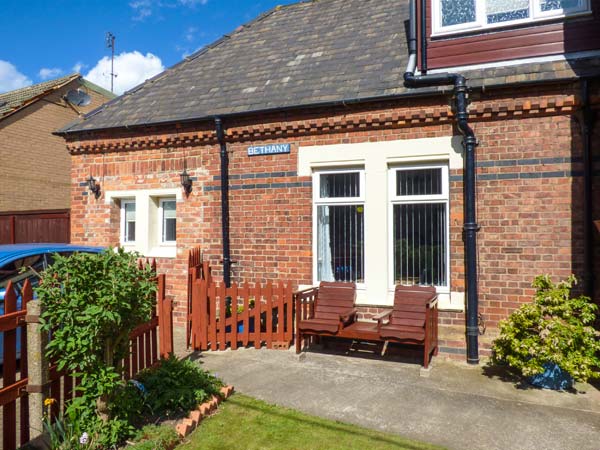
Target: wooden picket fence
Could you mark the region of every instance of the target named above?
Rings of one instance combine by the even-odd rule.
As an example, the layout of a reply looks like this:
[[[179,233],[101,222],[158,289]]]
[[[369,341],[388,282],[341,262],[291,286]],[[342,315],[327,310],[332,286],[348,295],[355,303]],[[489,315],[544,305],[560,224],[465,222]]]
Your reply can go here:
[[[274,284],[270,281],[264,285],[257,283],[234,283],[228,288],[222,283],[215,283],[210,275],[210,268],[207,263],[203,263],[203,275],[194,273],[191,285],[191,311],[190,315],[191,329],[191,344],[194,350],[224,350],[228,348],[235,350],[240,346],[247,347],[251,342],[256,349],[264,345],[268,348],[288,348],[293,338],[293,305],[292,284],[281,282]],[[237,312],[239,306],[242,312]]]
[[[29,280],[25,281],[21,294],[22,303],[18,309],[18,297],[10,281],[6,287],[4,315],[0,315],[0,332],[4,332],[3,356],[4,360],[2,373],[3,381],[0,391],[0,407],[2,407],[2,450],[14,450],[30,441],[30,431],[28,392],[40,392],[28,389],[28,385],[27,332],[26,323],[27,305],[33,298],[33,291]],[[166,357],[173,352],[173,332],[172,303],[165,295],[165,275],[161,274],[157,276],[158,291],[157,296],[157,307],[150,321],[137,327],[130,335],[130,355],[124,362],[125,378],[131,378],[140,371],[155,364],[162,357]],[[53,416],[58,414],[65,401],[72,399],[77,392],[74,388],[77,384],[77,379],[63,371],[58,371],[55,365],[49,367],[49,397],[57,400],[50,409]],[[17,348],[17,329],[20,329],[20,349]],[[17,420],[17,408],[19,412],[19,420]]]

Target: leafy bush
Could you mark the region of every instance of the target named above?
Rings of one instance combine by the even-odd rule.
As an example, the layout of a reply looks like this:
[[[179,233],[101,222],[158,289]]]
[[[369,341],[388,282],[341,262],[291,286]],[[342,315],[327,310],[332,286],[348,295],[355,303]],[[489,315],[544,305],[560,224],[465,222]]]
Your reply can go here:
[[[128,447],[132,450],[167,450],[173,448],[179,441],[179,436],[173,427],[164,425],[162,426],[152,425],[148,425],[139,430],[134,439],[135,445]]]
[[[153,413],[158,416],[171,416],[187,412],[206,400],[212,395],[219,395],[219,389],[223,384],[208,372],[204,371],[194,362],[187,360],[179,360],[172,355],[167,359],[161,360],[158,366],[144,370],[136,377],[147,389],[146,402]]]
[[[46,349],[47,356],[58,364],[58,369],[73,373],[81,379],[77,389],[81,395],[67,404],[66,416],[77,431],[98,434],[97,444],[106,449],[116,444],[131,434],[132,430],[129,420],[135,411],[124,412],[123,405],[112,410],[109,405],[127,392],[122,377],[122,360],[129,350],[129,334],[134,328],[150,319],[155,303],[156,282],[155,275],[150,266],[140,268],[137,263],[138,255],[126,252],[122,249],[109,249],[99,254],[75,253],[67,258],[56,254],[54,263],[44,274],[36,292],[44,309],[41,318],[43,330],[51,333],[52,337]]]
[[[554,363],[567,372],[577,381],[585,381],[591,378],[600,377],[600,360],[597,355],[600,350],[599,334],[593,327],[597,305],[591,303],[589,297],[581,296],[571,299],[571,290],[577,279],[573,276],[555,285],[547,274],[535,278],[533,285],[537,290],[533,303],[524,305],[510,315],[508,319],[500,323],[500,336],[493,344],[493,362],[506,364],[523,375],[530,376],[543,373],[545,363]]]

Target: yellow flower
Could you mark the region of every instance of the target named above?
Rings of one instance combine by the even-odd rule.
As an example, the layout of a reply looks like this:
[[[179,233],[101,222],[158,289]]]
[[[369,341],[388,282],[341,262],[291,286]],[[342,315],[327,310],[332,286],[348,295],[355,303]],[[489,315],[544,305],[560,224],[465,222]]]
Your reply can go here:
[[[56,403],[56,399],[52,398],[48,398],[44,400],[44,406],[48,407],[49,406],[54,405],[52,404]]]

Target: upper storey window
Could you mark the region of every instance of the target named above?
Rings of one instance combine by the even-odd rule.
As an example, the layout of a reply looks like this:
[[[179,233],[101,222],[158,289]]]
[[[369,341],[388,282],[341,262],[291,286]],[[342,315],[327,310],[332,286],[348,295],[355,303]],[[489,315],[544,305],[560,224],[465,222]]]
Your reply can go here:
[[[432,15],[434,35],[496,27],[514,24],[519,24],[589,12],[589,0],[433,0],[433,10]]]

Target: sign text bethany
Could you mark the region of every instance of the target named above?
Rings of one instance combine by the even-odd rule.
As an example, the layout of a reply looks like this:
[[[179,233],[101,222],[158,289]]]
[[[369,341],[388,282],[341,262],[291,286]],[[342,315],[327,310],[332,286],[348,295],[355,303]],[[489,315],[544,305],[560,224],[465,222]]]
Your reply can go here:
[[[248,150],[248,156],[254,156],[265,155],[290,153],[291,148],[291,144],[275,144],[271,145],[267,145],[257,146],[248,147],[247,152]]]

